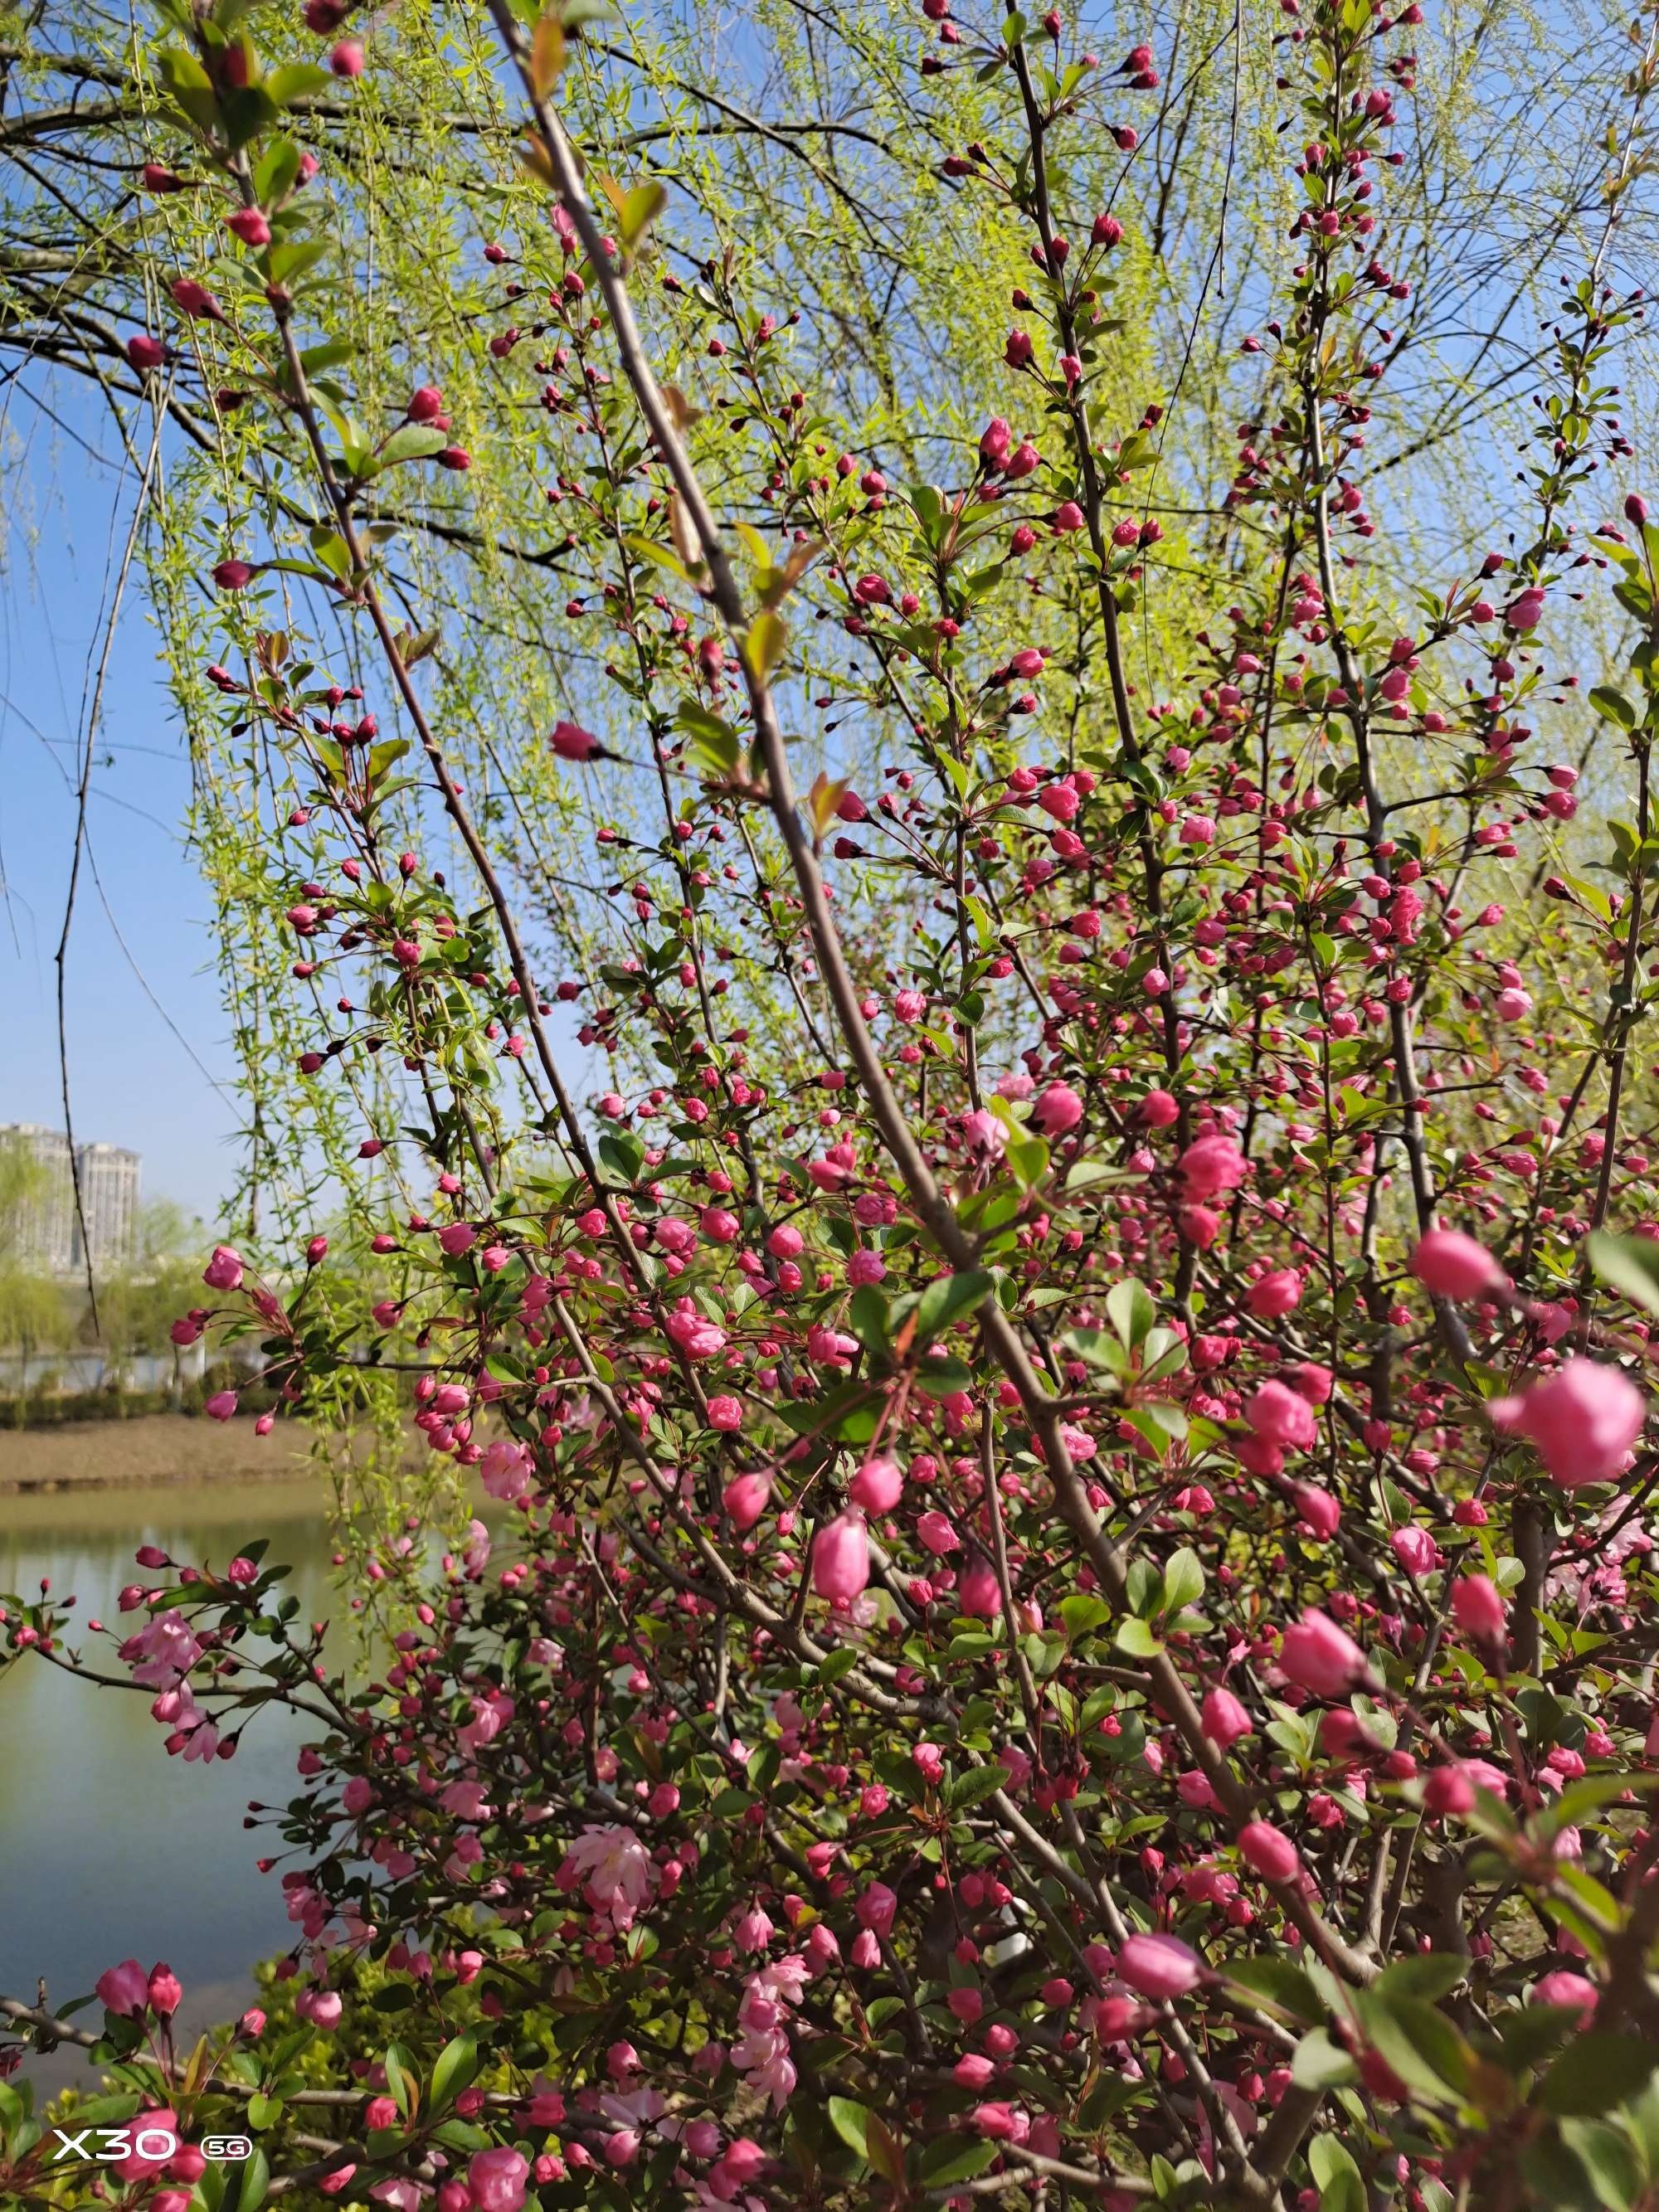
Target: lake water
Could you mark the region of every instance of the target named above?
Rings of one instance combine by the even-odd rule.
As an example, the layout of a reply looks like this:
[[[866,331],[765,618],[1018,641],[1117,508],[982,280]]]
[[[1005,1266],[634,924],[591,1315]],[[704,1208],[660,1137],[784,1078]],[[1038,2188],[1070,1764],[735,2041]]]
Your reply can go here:
[[[181,2016],[191,2029],[234,2016],[251,1999],[250,1966],[285,1948],[290,1937],[276,1872],[261,1876],[255,1858],[282,1845],[272,1829],[244,1830],[247,1800],[281,1804],[295,1791],[296,1747],[319,1725],[267,1709],[249,1723],[234,1760],[187,1765],[167,1755],[146,1695],[87,1685],[33,1657],[0,1674],[0,1992],[33,2001],[41,1976],[53,2002],[87,1993],[106,1966],[131,1956],[168,1962],[185,1989]],[[125,1583],[143,1577],[133,1561],[138,1546],[152,1541],[179,1559],[224,1561],[258,1534],[270,1538],[270,1559],[293,1567],[285,1590],[300,1596],[301,1620],[344,1619],[344,1601],[331,1584],[324,1490],[310,1480],[0,1498],[0,1589],[30,1599],[45,1575],[55,1593],[79,1597],[76,1616],[118,1624],[115,1595]],[[41,2087],[89,2077],[78,2053],[27,2059],[27,2070]],[[82,1637],[82,1655],[105,1673],[118,1673],[108,1639]]]

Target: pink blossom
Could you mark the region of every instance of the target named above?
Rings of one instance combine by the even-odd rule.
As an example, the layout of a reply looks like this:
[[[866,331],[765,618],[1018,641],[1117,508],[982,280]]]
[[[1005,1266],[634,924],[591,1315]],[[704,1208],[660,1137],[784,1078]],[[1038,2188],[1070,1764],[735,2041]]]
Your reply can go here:
[[[1521,1397],[1492,1401],[1487,1410],[1495,1426],[1532,1440],[1552,1477],[1567,1489],[1610,1480],[1622,1470],[1646,1420],[1645,1399],[1620,1369],[1584,1358],[1574,1357]]]
[[[532,1486],[532,1471],[528,1452],[523,1445],[510,1438],[496,1438],[486,1448],[478,1468],[480,1481],[489,1495],[509,1504],[526,1495]]]
[[[1317,1425],[1313,1408],[1304,1396],[1273,1378],[1261,1383],[1246,1404],[1243,1415],[1253,1433],[1281,1448],[1304,1450],[1311,1449],[1317,1438]]]
[[[587,1901],[596,1911],[605,1912],[618,1929],[627,1929],[652,1893],[653,1873],[650,1855],[634,1831],[616,1824],[587,1828],[573,1841],[557,1873],[561,1887],[580,1887]]]
[[[741,1533],[752,1527],[764,1513],[770,1496],[772,1480],[762,1472],[738,1475],[726,1485],[722,1495],[723,1506],[736,1528]]]
[[[137,1959],[131,1959],[106,1971],[95,1982],[95,1993],[109,2011],[121,2016],[141,2017],[149,2003],[148,1981]]]
[[[217,1245],[203,1275],[204,1282],[217,1291],[232,1291],[240,1287],[245,1275],[244,1264],[239,1254],[231,1246]]]
[[[1224,1751],[1234,1742],[1255,1732],[1255,1725],[1244,1706],[1233,1692],[1218,1685],[1206,1692],[1200,1709],[1204,1734]]]
[[[1068,1133],[1082,1121],[1085,1103],[1075,1090],[1061,1082],[1049,1085],[1037,1098],[1032,1109],[1031,1120],[1047,1136],[1054,1137]]]
[[[1119,1975],[1137,1992],[1153,2000],[1170,1999],[1189,1993],[1204,1978],[1203,1964],[1189,1945],[1165,1934],[1137,1934],[1130,1936],[1120,1948],[1117,1964]]]
[[[1201,1201],[1235,1188],[1243,1182],[1248,1168],[1243,1154],[1231,1139],[1218,1133],[1197,1139],[1181,1156],[1179,1165],[1187,1197]]]
[[[1396,1528],[1390,1538],[1391,1547],[1397,1560],[1413,1579],[1419,1579],[1433,1571],[1440,1563],[1440,1551],[1430,1532],[1418,1525],[1408,1524]]]
[[[1473,1238],[1455,1231],[1434,1230],[1423,1236],[1413,1250],[1409,1263],[1413,1273],[1434,1293],[1461,1301],[1475,1297],[1504,1282],[1503,1272],[1490,1253]]]
[[[903,1491],[903,1476],[896,1463],[890,1457],[880,1456],[864,1462],[851,1480],[848,1494],[852,1502],[866,1513],[881,1514],[890,1513],[897,1504]]]
[[[1255,1871],[1270,1881],[1282,1883],[1293,1880],[1300,1869],[1300,1857],[1294,1842],[1282,1830],[1259,1818],[1246,1824],[1238,1835],[1239,1853]]]
[[[1292,1310],[1300,1301],[1304,1282],[1299,1272],[1287,1268],[1269,1272],[1250,1285],[1246,1293],[1246,1303],[1251,1313],[1260,1318],[1279,1318]]]
[[[1297,1624],[1284,1632],[1279,1658],[1279,1668],[1288,1678],[1321,1698],[1339,1697],[1363,1680],[1369,1671],[1363,1651],[1323,1611],[1309,1607]]]
[[[870,1575],[869,1546],[864,1517],[854,1507],[848,1509],[819,1529],[813,1541],[811,1555],[811,1583],[817,1595],[833,1602],[849,1603],[866,1588]]]
[[[1504,1601],[1495,1584],[1485,1575],[1471,1573],[1460,1577],[1452,1587],[1452,1611],[1455,1621],[1463,1632],[1478,1641],[1492,1643],[1502,1640],[1506,1632],[1506,1612]]]
[[[1600,1994],[1596,1985],[1585,1977],[1568,1970],[1554,1970],[1540,1977],[1529,1993],[1528,2002],[1572,2008],[1581,2015],[1581,2026],[1587,2022],[1597,2006]]]
[[[474,2154],[467,2167],[467,2179],[477,2212],[518,2212],[524,2203],[529,2167],[524,2155],[509,2147],[497,2147]]]

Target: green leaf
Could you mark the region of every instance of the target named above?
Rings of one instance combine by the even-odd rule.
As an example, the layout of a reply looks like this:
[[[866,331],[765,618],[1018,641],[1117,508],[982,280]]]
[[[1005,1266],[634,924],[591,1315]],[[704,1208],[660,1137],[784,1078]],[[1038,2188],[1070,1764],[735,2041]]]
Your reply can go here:
[[[1172,1613],[1196,1602],[1202,1595],[1206,1584],[1205,1571],[1195,1551],[1185,1546],[1173,1553],[1164,1571],[1163,1611]]]
[[[1375,1993],[1390,2003],[1396,1996],[1416,1998],[1430,2003],[1437,2002],[1468,1978],[1468,1962],[1455,1953],[1431,1953],[1400,1959],[1385,1970],[1375,1985]]]
[[[1357,2069],[1352,2057],[1324,2028],[1315,2028],[1300,2040],[1292,2060],[1292,2080],[1296,2087],[1311,2090],[1322,2090],[1350,2083],[1357,2079]]]
[[[764,683],[781,658],[787,639],[787,628],[781,616],[769,608],[755,615],[744,635],[741,648],[751,674],[757,681]]]
[[[1613,2212],[1626,2212],[1637,2203],[1643,2184],[1642,2161],[1630,2136],[1611,2124],[1586,2119],[1565,2119],[1560,2126],[1560,2136],[1589,2176],[1600,2203]]]
[[[302,158],[301,148],[289,138],[278,137],[266,149],[254,171],[253,182],[256,200],[261,208],[270,210],[284,199],[297,180]]]
[[[1131,1615],[1119,1623],[1114,1639],[1115,1647],[1129,1656],[1149,1659],[1158,1656],[1164,1648],[1149,1622]]]
[[[370,750],[366,764],[366,780],[372,785],[380,781],[389,769],[410,751],[410,742],[404,738],[391,738],[376,744]]]
[[[480,2060],[476,2038],[469,2031],[453,2038],[441,2051],[434,2067],[429,2105],[432,2110],[437,2111],[472,2082],[478,2070]]]
[[[1058,1607],[1058,1614],[1068,1640],[1073,1641],[1101,1627],[1110,1618],[1110,1607],[1103,1601],[1088,1593],[1074,1593],[1061,1600]]]
[[[867,2131],[874,2115],[865,2106],[851,2100],[832,2094],[828,2100],[827,2109],[831,2125],[842,2141],[862,2158],[868,2158]]]
[[[1600,714],[1627,731],[1634,730],[1638,719],[1634,708],[1618,690],[1611,686],[1599,685],[1591,688],[1588,695],[1590,702]]]
[[[644,1161],[645,1149],[643,1142],[635,1132],[628,1130],[609,1131],[600,1137],[597,1149],[600,1161],[623,1182],[630,1186],[635,1182]]]
[[[974,1311],[989,1293],[994,1279],[988,1271],[975,1269],[961,1272],[930,1283],[923,1291],[915,1310],[915,1343],[921,1346]]]
[[[1039,1138],[1011,1139],[1004,1156],[1011,1170],[1024,1188],[1030,1190],[1041,1181],[1048,1165],[1050,1149],[1047,1141]]]
[[[854,1292],[849,1309],[849,1319],[854,1332],[866,1350],[874,1353],[885,1352],[890,1341],[888,1305],[884,1293],[874,1285],[863,1285]]]
[[[448,434],[431,425],[406,422],[393,431],[373,456],[364,475],[371,477],[401,463],[426,459],[444,449],[450,443]]]
[[[1227,1978],[1253,1995],[1261,1996],[1310,2026],[1324,2018],[1326,2008],[1310,1976],[1287,1959],[1262,1957],[1231,1964]]]
[[[1659,1242],[1643,1237],[1594,1231],[1587,1240],[1587,1251],[1592,1269],[1598,1278],[1632,1303],[1650,1313],[1659,1314]]]
[[[1139,1348],[1154,1324],[1157,1313],[1150,1296],[1141,1284],[1133,1279],[1116,1283],[1108,1295],[1106,1304],[1109,1317],[1125,1348],[1132,1352]]]
[[[708,774],[725,780],[737,769],[743,747],[737,731],[696,701],[687,700],[677,709],[676,720],[688,733],[688,750],[694,761]]]
[[[1540,2096],[1544,2109],[1560,2116],[1595,2117],[1642,2089],[1659,2066],[1659,2047],[1633,2036],[1601,2031],[1579,2037],[1563,2052],[1542,2082]]]
[[[667,189],[660,181],[652,180],[632,188],[626,195],[618,213],[618,223],[621,242],[630,255],[667,201]]]
[[[401,2113],[406,2119],[412,2116],[417,2103],[416,2078],[418,2072],[416,2061],[406,2047],[395,2042],[388,2045],[383,2061],[388,2087]]]
[[[264,89],[277,107],[286,107],[331,88],[334,81],[330,72],[313,64],[295,63],[277,67],[264,80]]]
[[[1350,2153],[1333,2135],[1316,2136],[1309,2148],[1309,2165],[1320,2191],[1320,2212],[1365,2212],[1367,2199],[1361,2171]]]
[[[998,2145],[993,2141],[964,2142],[963,2138],[943,2136],[924,2149],[917,2166],[916,2179],[932,2189],[973,2179],[986,2171],[998,2154]]]
[[[170,97],[189,120],[204,131],[213,130],[219,119],[219,109],[210,77],[200,62],[191,54],[169,47],[157,57],[156,67]]]
[[[1372,1990],[1360,2006],[1362,2021],[1370,2041],[1402,2081],[1428,2096],[1466,2095],[1475,2071],[1475,2054],[1460,2033],[1434,2006],[1415,1996]]]
[[[263,2149],[257,2146],[248,2159],[231,2170],[222,2203],[222,2212],[257,2212],[269,2191],[270,2178],[269,2162]]]
[[[1007,1784],[1007,1771],[999,1765],[971,1769],[952,1778],[945,1791],[945,1804],[953,1811],[967,1808],[988,1797]]]

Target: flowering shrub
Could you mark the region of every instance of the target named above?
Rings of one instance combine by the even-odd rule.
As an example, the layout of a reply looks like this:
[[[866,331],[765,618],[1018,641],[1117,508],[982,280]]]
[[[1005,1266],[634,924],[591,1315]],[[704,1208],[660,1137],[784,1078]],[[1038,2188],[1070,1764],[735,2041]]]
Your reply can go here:
[[[221,1563],[144,1553],[105,1637],[181,1759],[222,1762],[272,1702],[315,1723],[289,1805],[252,1808],[295,1931],[262,2008],[185,2052],[167,1967],[112,1963],[100,2029],[14,1997],[15,2035],[83,2041],[110,2085],[76,2120],[177,2124],[184,2148],[113,2167],[106,2199],[162,2212],[252,2212],[267,2196],[494,2212],[522,2206],[1097,2203],[1632,2207],[1659,2201],[1659,1907],[1646,1370],[1659,1283],[1638,1024],[1648,1006],[1657,528],[1591,473],[1625,455],[1601,364],[1641,314],[1595,264],[1564,299],[1508,550],[1425,560],[1401,586],[1371,545],[1365,441],[1404,299],[1383,228],[1419,8],[1286,0],[1278,38],[1296,191],[1284,296],[1244,343],[1261,379],[1224,502],[1233,543],[1167,653],[1146,608],[1167,542],[1151,495],[1165,408],[1121,420],[1112,295],[1133,203],[1083,204],[1066,137],[1111,117],[1124,162],[1162,78],[1153,43],[1130,50],[1112,92],[1060,16],[972,23],[924,0],[942,169],[1022,253],[999,412],[915,481],[849,449],[793,380],[784,313],[754,311],[737,251],[675,270],[661,184],[605,173],[624,153],[586,9],[489,11],[512,100],[531,120],[520,175],[486,167],[491,265],[517,270],[483,334],[506,410],[541,400],[611,705],[553,721],[532,773],[647,793],[655,825],[596,833],[618,868],[611,958],[556,991],[541,943],[562,860],[502,843],[510,779],[473,803],[425,679],[382,482],[393,469],[484,475],[437,386],[371,407],[388,374],[333,344],[310,112],[347,96],[224,0],[157,33],[146,191],[208,211],[197,274],[152,244],[161,311],[124,344],[133,374],[214,394],[223,507],[213,686],[258,756],[263,918],[292,971],[282,1014],[315,1130],[368,1117],[344,1224],[283,1264],[220,1246],[176,1334],[257,1334],[286,1418],[410,1369],[415,1426],[495,1503],[439,1565],[407,1529],[356,1562],[386,1646],[373,1681],[327,1660],[258,1545]],[[1566,577],[1613,587],[1629,666],[1583,697],[1547,641],[1571,629]],[[1563,843],[1596,717],[1636,797],[1602,863]],[[12,2198],[70,2202],[18,2083],[0,2087]],[[64,1604],[9,1600],[9,1651],[105,1672]],[[1643,173],[1654,49],[1638,50],[1603,199],[1610,230]],[[836,698],[896,733],[890,755],[818,763],[799,728]],[[373,48],[338,0],[310,0],[334,76],[373,92]],[[562,1000],[616,1073],[585,1106],[555,1023]],[[228,2167],[195,2146],[231,2118],[258,2150]]]

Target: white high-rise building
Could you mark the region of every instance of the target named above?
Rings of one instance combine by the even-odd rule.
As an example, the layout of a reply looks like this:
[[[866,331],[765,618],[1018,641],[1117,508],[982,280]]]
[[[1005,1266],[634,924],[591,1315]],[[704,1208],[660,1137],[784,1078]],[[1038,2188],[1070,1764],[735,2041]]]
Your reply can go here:
[[[107,1144],[92,1141],[76,1147],[72,1170],[70,1147],[64,1133],[36,1124],[0,1125],[0,1139],[27,1148],[41,1170],[38,1187],[17,1205],[9,1229],[14,1257],[26,1264],[63,1274],[84,1272],[88,1249],[94,1273],[123,1265],[132,1255],[138,1213],[141,1160],[137,1153]],[[78,1170],[87,1233],[84,1247],[76,1212],[74,1170]]]
[[[132,1256],[139,1204],[140,1155],[106,1143],[94,1142],[77,1146],[76,1157],[87,1239],[83,1249],[79,1221],[76,1221],[71,1262],[77,1271],[84,1268],[88,1255],[94,1274],[124,1265]]]

